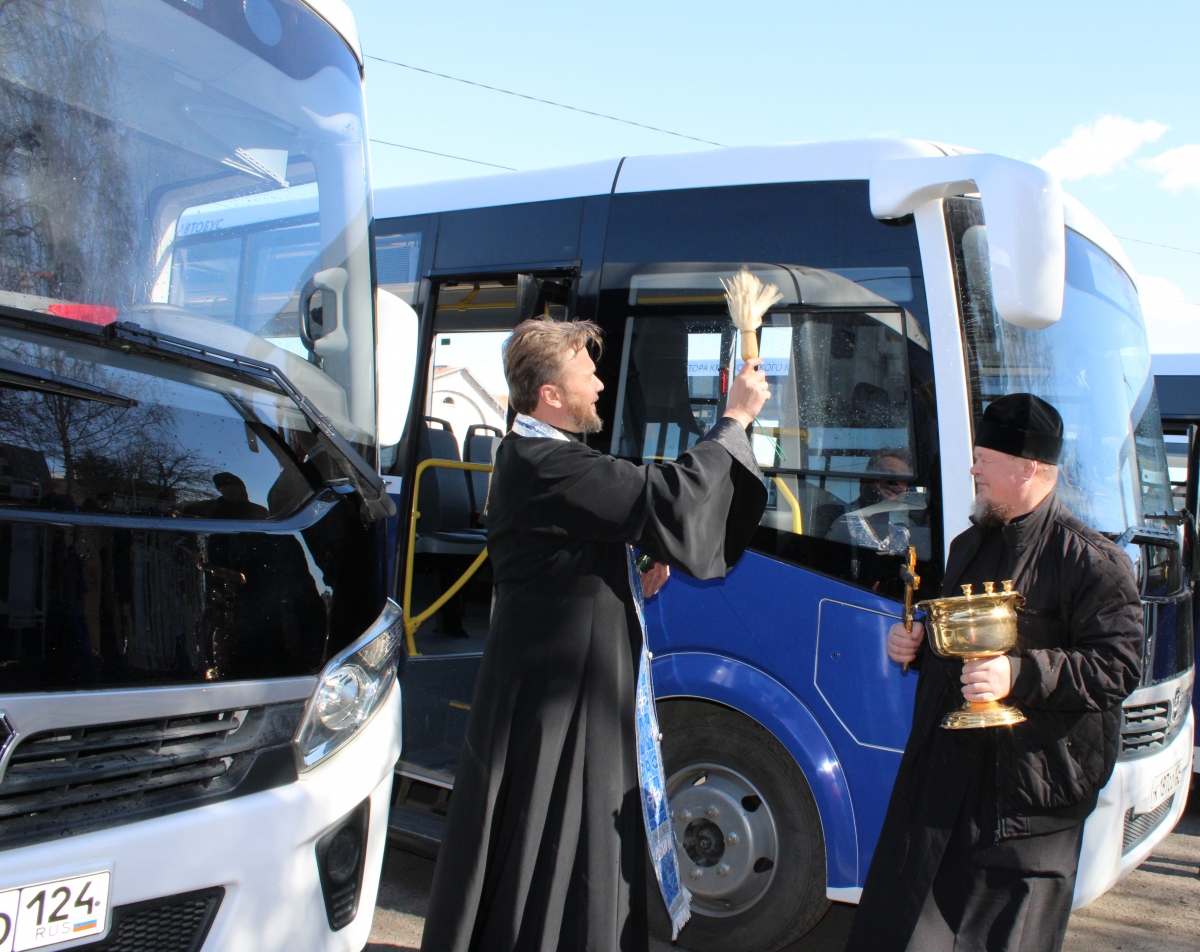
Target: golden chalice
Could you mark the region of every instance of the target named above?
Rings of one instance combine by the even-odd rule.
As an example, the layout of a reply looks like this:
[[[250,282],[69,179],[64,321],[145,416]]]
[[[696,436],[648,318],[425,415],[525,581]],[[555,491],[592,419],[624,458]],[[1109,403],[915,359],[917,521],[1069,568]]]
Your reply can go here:
[[[1004,581],[1001,592],[994,591],[995,582],[984,583],[984,594],[973,594],[971,585],[962,585],[963,596],[934,599],[920,602],[917,607],[926,610],[929,645],[939,657],[966,661],[1005,655],[1017,642],[1017,609],[1025,603],[1023,597],[1013,590],[1013,581]],[[943,729],[968,729],[1018,724],[1027,718],[1015,707],[992,700],[979,702],[966,701],[962,708],[947,714],[940,724]]]

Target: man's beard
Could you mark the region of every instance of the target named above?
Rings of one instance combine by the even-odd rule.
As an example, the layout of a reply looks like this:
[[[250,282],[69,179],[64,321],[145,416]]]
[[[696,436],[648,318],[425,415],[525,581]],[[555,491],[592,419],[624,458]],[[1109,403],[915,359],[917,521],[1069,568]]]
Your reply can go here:
[[[972,516],[974,523],[982,527],[997,527],[1005,525],[1008,520],[1009,508],[986,500],[981,496],[976,496],[972,509]]]
[[[588,434],[601,432],[603,424],[596,411],[594,404],[572,394],[568,394],[568,412],[571,419],[573,430],[578,433]]]

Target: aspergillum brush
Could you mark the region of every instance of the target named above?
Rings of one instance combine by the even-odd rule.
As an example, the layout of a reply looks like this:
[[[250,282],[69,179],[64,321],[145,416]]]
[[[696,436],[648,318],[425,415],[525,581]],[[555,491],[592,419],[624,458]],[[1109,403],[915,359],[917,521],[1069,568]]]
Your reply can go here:
[[[740,333],[741,356],[744,361],[759,357],[757,330],[762,324],[762,317],[771,307],[782,299],[783,295],[775,284],[765,285],[747,269],[743,268],[730,279],[720,278],[732,320]]]

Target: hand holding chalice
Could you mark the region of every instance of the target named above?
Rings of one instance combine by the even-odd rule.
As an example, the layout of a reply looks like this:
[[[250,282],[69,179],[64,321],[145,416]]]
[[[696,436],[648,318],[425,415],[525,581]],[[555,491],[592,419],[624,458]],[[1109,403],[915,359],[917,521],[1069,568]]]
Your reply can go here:
[[[917,607],[927,612],[930,648],[940,657],[967,662],[1003,656],[1016,645],[1017,638],[1016,609],[1025,603],[1023,597],[1013,590],[1013,582],[1005,581],[1001,592],[994,591],[994,583],[984,583],[984,593],[975,595],[970,585],[962,586],[964,594],[960,597],[933,599],[919,603]],[[962,708],[947,715],[940,725],[947,729],[965,729],[1018,724],[1026,719],[1020,711],[995,699],[996,691],[982,691],[974,686],[980,682],[985,688],[995,672],[982,670],[970,672],[964,680],[968,685],[963,694],[992,695],[988,700],[967,700]]]

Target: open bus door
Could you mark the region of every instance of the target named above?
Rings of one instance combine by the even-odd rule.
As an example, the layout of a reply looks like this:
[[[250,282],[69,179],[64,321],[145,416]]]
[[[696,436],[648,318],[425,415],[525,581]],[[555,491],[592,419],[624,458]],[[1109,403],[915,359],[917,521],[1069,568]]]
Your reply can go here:
[[[574,310],[575,272],[561,271],[438,278],[431,289],[418,364],[425,367],[425,379],[418,389],[419,410],[410,415],[410,445],[402,479],[411,488],[400,511],[397,586],[404,610],[407,655],[403,670],[403,743],[389,823],[389,841],[411,851],[434,857],[439,845],[490,622],[492,582],[487,550],[487,500],[494,455],[511,421],[501,350],[516,323],[536,315],[565,320]]]

